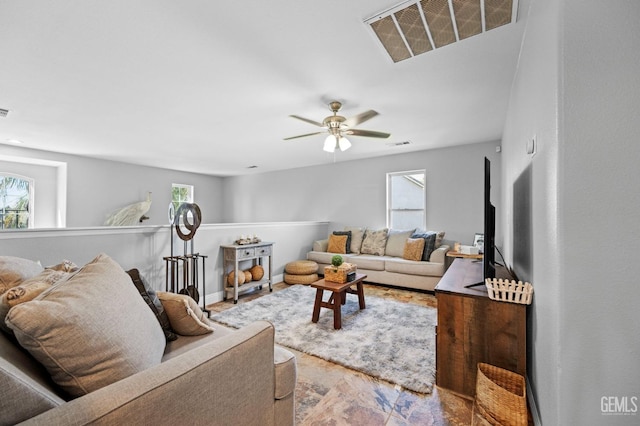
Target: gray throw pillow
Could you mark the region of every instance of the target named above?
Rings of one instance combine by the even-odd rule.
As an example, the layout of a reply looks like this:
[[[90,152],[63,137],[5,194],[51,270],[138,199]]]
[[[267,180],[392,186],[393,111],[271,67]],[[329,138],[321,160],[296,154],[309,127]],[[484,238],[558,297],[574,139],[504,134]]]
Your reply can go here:
[[[424,231],[420,231],[412,234],[411,238],[415,239],[416,238],[423,238],[425,241],[423,254],[422,259],[424,261],[429,261],[432,253],[435,249],[437,234],[436,232]]]

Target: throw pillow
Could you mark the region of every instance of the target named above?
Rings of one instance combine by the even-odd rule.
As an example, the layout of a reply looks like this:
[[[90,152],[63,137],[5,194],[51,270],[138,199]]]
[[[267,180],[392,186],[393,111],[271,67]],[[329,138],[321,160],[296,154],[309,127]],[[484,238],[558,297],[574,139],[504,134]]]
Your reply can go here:
[[[403,257],[406,240],[412,235],[416,228],[409,230],[399,230],[389,229],[385,249],[385,255],[399,257]]]
[[[32,354],[48,371],[52,379],[71,396],[81,396],[159,364],[163,355],[166,343],[162,330],[157,321],[137,292],[129,277],[115,261],[105,254],[101,254],[67,279],[59,282],[33,300],[18,305],[12,308],[6,318],[7,325],[13,330],[20,345]]]
[[[73,274],[57,270],[45,269],[43,272],[22,282],[18,285],[8,290],[0,296],[0,329],[13,336],[12,330],[5,324],[5,319],[10,309],[19,304],[32,300],[57,282],[67,278]]]
[[[385,254],[385,250],[387,238],[388,228],[384,228],[379,230],[375,230],[366,229],[364,239],[362,244],[361,253],[366,254],[378,255],[381,256]]]
[[[130,277],[133,283],[147,305],[151,310],[162,328],[167,341],[171,341],[176,340],[178,336],[172,331],[169,320],[161,302],[158,298],[155,290],[151,288],[141,276],[138,269],[132,269],[126,272]]]
[[[327,252],[332,253],[346,254],[347,235],[336,235],[332,234],[329,236]]]
[[[0,295],[9,289],[19,284],[23,281],[36,275],[43,271],[43,267],[39,262],[35,262],[30,260],[12,256],[0,256]]]
[[[403,258],[409,260],[418,261],[422,260],[423,252],[424,251],[425,239],[421,238],[408,238],[406,241],[403,254]]]
[[[361,248],[364,236],[364,229],[359,227],[345,227],[343,230],[351,232],[351,243],[350,252],[354,254],[361,254]]]
[[[157,294],[166,312],[173,330],[177,333],[184,336],[200,335],[213,332],[214,330],[208,322],[207,317],[197,304],[191,297],[187,295],[164,292],[158,292]]]
[[[417,233],[412,234],[411,238],[422,238],[425,242],[423,252],[422,261],[429,261],[431,254],[435,249],[436,238],[437,234],[435,232],[423,231],[415,232]]]
[[[334,230],[333,235],[342,236],[347,236],[345,251],[346,254],[350,254],[352,252],[351,249],[351,235],[352,235],[351,231],[335,231]]]

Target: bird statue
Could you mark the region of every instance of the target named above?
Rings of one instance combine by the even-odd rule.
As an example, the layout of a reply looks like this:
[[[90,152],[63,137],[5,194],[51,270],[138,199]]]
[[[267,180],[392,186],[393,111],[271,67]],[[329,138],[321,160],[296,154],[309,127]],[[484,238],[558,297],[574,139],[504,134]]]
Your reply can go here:
[[[145,214],[149,211],[151,204],[151,192],[148,192],[146,200],[131,204],[120,209],[111,214],[103,224],[107,226],[134,226],[149,218]]]

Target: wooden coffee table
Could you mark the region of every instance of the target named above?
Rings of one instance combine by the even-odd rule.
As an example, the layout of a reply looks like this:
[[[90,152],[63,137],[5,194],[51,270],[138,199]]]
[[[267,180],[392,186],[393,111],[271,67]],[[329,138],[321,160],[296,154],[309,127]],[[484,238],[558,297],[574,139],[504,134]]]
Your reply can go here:
[[[363,287],[363,280],[368,276],[365,274],[356,274],[355,280],[345,283],[330,282],[322,279],[311,284],[311,287],[316,288],[316,294],[312,318],[312,322],[317,323],[319,319],[320,309],[325,308],[333,310],[334,322],[334,329],[341,329],[342,323],[341,306],[345,304],[347,293],[358,295],[359,309],[366,309]],[[325,290],[333,292],[327,302],[323,302],[323,294]],[[355,285],[355,290],[351,287]]]

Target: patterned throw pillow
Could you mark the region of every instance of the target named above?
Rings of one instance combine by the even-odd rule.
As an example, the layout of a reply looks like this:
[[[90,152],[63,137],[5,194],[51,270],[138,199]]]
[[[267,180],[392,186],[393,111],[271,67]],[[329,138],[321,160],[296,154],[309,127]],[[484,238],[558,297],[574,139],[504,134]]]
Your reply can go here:
[[[385,250],[387,238],[388,231],[387,227],[379,230],[372,230],[368,229],[366,230],[362,246],[361,253],[382,256],[385,254]]]
[[[340,236],[347,236],[346,245],[346,254],[350,254],[352,252],[351,248],[352,232],[350,231],[335,231],[334,230],[333,235]]]
[[[409,260],[418,261],[422,260],[423,250],[424,252],[425,239],[421,238],[410,238],[406,240],[404,249],[403,258]]]
[[[332,234],[329,236],[327,252],[331,253],[346,254],[346,250],[347,240],[348,239],[347,235],[336,235]]]

